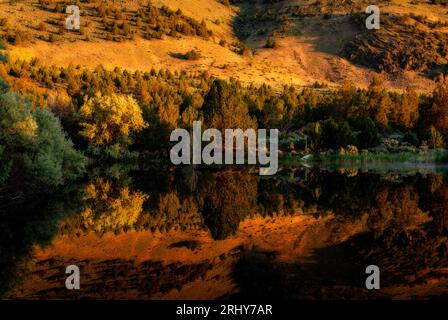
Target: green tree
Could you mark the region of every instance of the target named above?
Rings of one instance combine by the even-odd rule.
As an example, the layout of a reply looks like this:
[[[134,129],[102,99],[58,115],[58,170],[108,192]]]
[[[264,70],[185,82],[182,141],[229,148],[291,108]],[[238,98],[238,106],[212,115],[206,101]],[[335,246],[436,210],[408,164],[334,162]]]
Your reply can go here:
[[[355,137],[353,132],[349,124],[345,121],[339,124],[332,119],[330,119],[323,122],[321,128],[320,147],[327,149],[331,148],[335,149],[339,147],[344,147],[350,144],[355,144]]]
[[[357,147],[362,148],[367,148],[377,146],[380,142],[378,131],[374,122],[368,115],[364,115],[359,117],[355,122],[355,130],[359,131],[357,138]]]
[[[47,109],[32,110],[31,102],[20,95],[12,92],[8,92],[0,95],[0,157],[2,157],[1,180],[19,188],[24,183],[31,188],[42,191],[48,191],[78,177],[84,171],[84,157],[74,149],[71,141],[67,139],[58,119]]]

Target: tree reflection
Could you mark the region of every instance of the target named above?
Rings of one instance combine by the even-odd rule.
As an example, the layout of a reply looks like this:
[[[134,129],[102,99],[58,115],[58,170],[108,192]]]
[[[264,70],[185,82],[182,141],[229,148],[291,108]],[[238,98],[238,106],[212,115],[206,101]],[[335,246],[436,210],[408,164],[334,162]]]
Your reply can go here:
[[[430,212],[434,220],[435,227],[439,233],[448,232],[448,184],[445,184],[439,188],[435,191],[434,196],[431,202],[430,207]]]
[[[4,296],[13,286],[17,285],[27,273],[26,265],[21,262],[33,257],[32,256],[32,250],[35,245],[45,246],[50,244],[54,237],[58,234],[61,220],[79,213],[82,207],[82,186],[77,185],[73,185],[68,188],[62,189],[50,199],[42,197],[38,199],[29,199],[25,202],[12,202],[0,208],[0,252],[0,298]]]
[[[120,231],[132,228],[136,223],[142,212],[143,203],[148,199],[147,195],[139,191],[131,191],[129,187],[115,184],[102,178],[98,178],[89,182],[85,189],[85,195],[84,199],[86,203],[85,209],[81,212],[80,217],[82,221],[82,227],[87,230],[94,230],[95,232]]]
[[[378,193],[375,198],[375,202],[370,211],[368,222],[369,227],[375,236],[381,235],[388,228],[401,230],[414,228],[419,226],[425,222],[429,221],[430,217],[419,207],[420,196],[413,186],[407,185],[403,187],[391,187]]]
[[[83,232],[114,233],[138,230],[145,232],[161,232],[168,235],[175,229],[190,237],[189,231],[198,229],[209,230],[213,240],[223,240],[238,232],[240,223],[256,214],[261,216],[316,215],[331,213],[329,221],[335,216],[335,230],[357,230],[362,220],[362,231],[344,242],[317,250],[313,264],[278,265],[274,254],[265,257],[263,252],[250,253],[236,265],[235,278],[249,296],[256,295],[259,290],[257,283],[267,282],[271,287],[267,292],[290,297],[320,297],[319,285],[357,287],[354,275],[367,264],[376,264],[388,270],[384,278],[384,285],[420,283],[437,274],[437,270],[448,266],[447,224],[448,186],[443,175],[410,173],[381,175],[350,171],[296,170],[288,175],[263,178],[243,170],[210,171],[199,168],[142,171],[137,168],[112,167],[105,170],[91,170],[87,182],[70,192],[64,191],[50,199],[36,199],[32,201],[0,208],[0,227],[4,230],[0,235],[0,294],[9,290],[26,270],[21,262],[32,258],[34,244],[45,246],[58,234],[78,235]],[[355,290],[346,293],[350,297],[359,293]],[[279,222],[287,224],[290,218]],[[323,270],[328,276],[322,276]]]
[[[256,212],[257,204],[257,185],[258,177],[250,174],[238,173],[228,171],[214,174],[209,184],[209,188],[204,197],[203,215],[205,223],[209,229],[214,239],[224,239],[235,232],[238,228],[240,221],[246,216]]]

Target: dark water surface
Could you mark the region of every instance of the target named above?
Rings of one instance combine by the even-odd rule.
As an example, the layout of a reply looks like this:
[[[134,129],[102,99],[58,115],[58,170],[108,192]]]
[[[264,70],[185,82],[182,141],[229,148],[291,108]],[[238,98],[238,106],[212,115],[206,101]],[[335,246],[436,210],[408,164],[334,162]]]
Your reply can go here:
[[[255,173],[240,170],[210,171],[189,168],[177,169],[155,169],[140,171],[118,167],[92,172],[88,181],[57,192],[51,198],[0,205],[0,296],[9,299],[71,299],[75,298],[108,299],[208,299],[245,297],[258,298],[270,297],[294,299],[379,299],[448,298],[448,182],[445,169],[428,167],[417,170],[399,170],[388,168],[381,170],[294,168],[285,168],[274,177],[260,177]],[[379,265],[381,272],[381,289],[370,291],[365,288],[365,268],[371,264]],[[80,267],[81,273],[81,289],[69,291],[65,286],[65,267],[74,264]]]

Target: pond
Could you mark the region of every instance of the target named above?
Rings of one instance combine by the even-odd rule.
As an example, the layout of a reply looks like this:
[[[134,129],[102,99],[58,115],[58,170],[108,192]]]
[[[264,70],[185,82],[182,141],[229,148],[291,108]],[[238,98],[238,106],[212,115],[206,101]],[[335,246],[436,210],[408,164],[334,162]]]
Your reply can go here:
[[[110,168],[91,171],[87,180],[53,194],[51,198],[0,205],[0,296],[7,299],[198,299],[262,298],[313,299],[380,299],[387,298],[400,299],[448,297],[448,184],[446,167],[426,167],[410,170],[393,167],[380,170],[373,168],[323,168],[283,167],[274,177],[260,177],[256,171],[234,168],[230,170],[206,170],[198,167],[137,169],[115,166]],[[366,290],[366,266],[378,265],[381,272],[381,290]],[[80,267],[81,290],[69,290],[65,287],[66,269],[70,264]]]

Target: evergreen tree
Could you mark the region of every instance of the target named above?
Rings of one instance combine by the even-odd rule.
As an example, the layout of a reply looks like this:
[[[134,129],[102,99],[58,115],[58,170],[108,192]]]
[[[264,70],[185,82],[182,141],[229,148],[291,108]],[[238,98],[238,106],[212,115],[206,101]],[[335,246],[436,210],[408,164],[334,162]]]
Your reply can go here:
[[[429,122],[435,126],[435,128],[443,133],[448,133],[448,81],[440,82],[436,90],[433,95],[433,102],[431,108],[429,112],[429,118],[430,116]]]
[[[357,136],[357,146],[362,149],[377,146],[380,142],[378,131],[374,122],[367,114],[356,119],[354,127],[359,132]]]
[[[257,129],[256,120],[250,117],[247,103],[244,100],[241,93],[237,88],[235,83],[230,84],[222,80],[215,80],[212,85],[209,91],[205,97],[202,109],[206,126],[211,128],[215,128],[222,131],[226,129],[234,129],[238,128],[244,130],[250,128]]]
[[[15,93],[9,92],[0,95],[0,154],[2,161],[0,180],[4,183],[8,182],[10,186],[25,187],[42,192],[48,191],[78,177],[84,171],[84,163],[83,156],[74,149],[71,141],[67,139],[58,119],[47,109],[33,109],[29,100]]]

